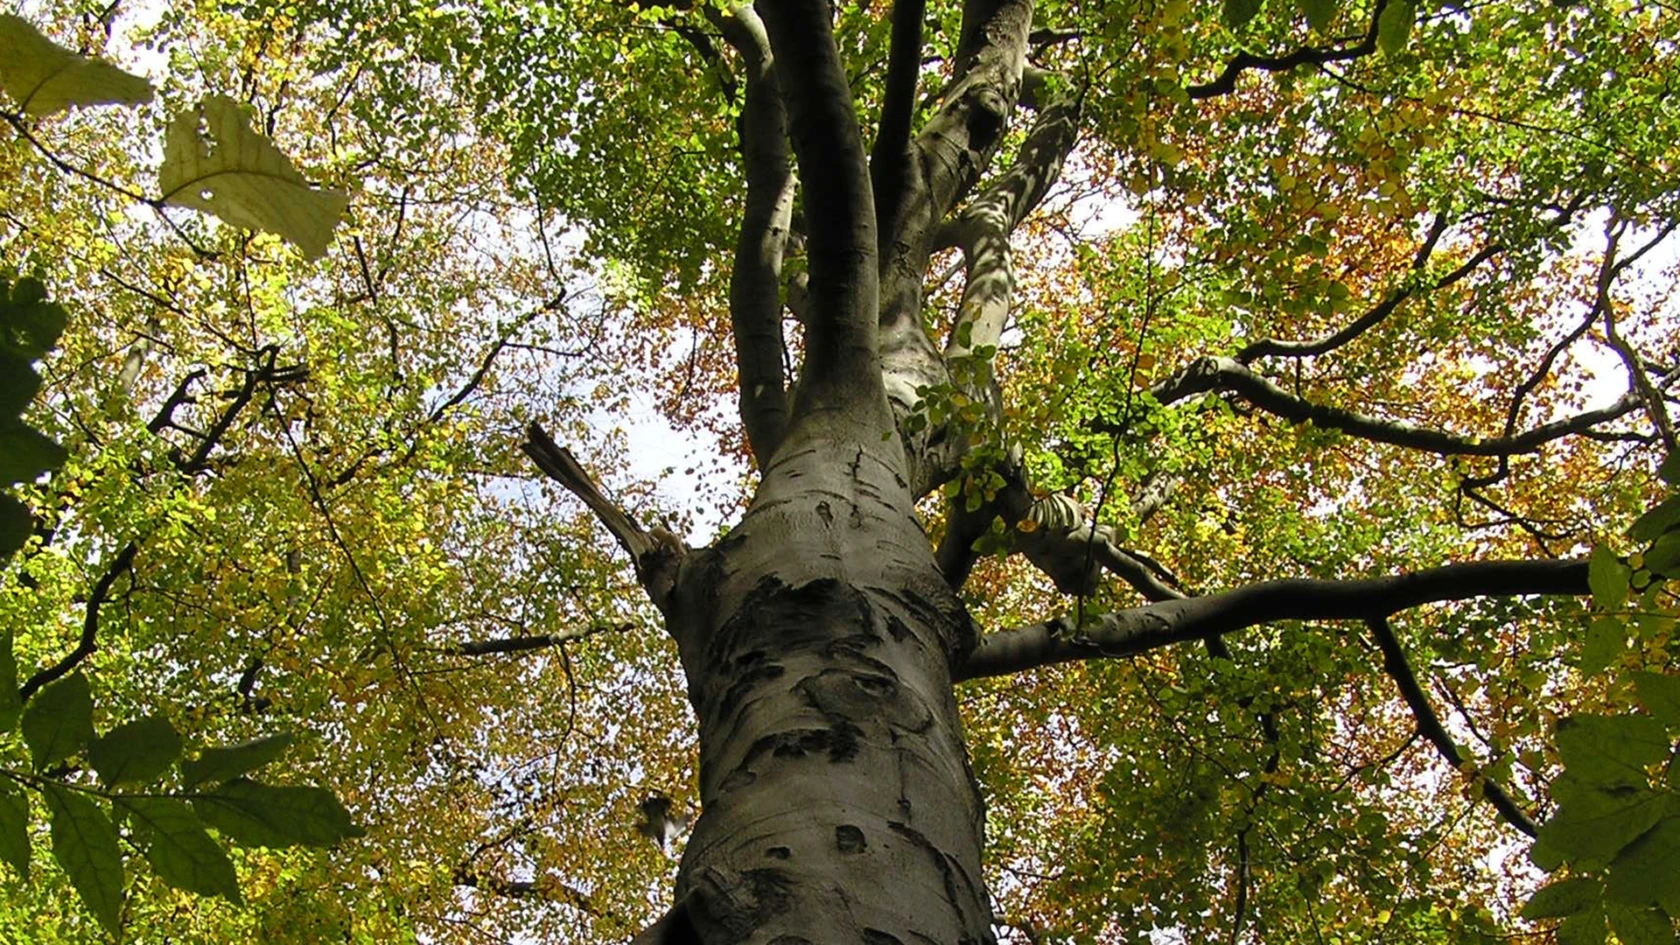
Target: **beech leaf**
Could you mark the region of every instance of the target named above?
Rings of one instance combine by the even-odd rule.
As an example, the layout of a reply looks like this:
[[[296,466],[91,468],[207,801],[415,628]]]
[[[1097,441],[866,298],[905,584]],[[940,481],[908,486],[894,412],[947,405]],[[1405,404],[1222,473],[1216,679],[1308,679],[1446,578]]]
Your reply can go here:
[[[1378,18],[1377,31],[1378,46],[1386,54],[1391,56],[1400,54],[1408,45],[1414,22],[1416,10],[1414,4],[1405,0],[1395,0],[1384,7]]]
[[[209,794],[199,795],[193,799],[194,809],[205,822],[242,845],[280,848],[300,845],[326,847],[348,838],[362,835],[363,831],[353,824],[349,814],[330,791],[315,787],[271,786],[241,778],[226,783]]]
[[[148,81],[105,62],[81,56],[54,43],[23,18],[10,14],[0,14],[0,88],[29,115],[39,117],[65,110],[72,106],[89,106],[103,104],[141,104],[151,100],[154,91]]]
[[[109,785],[124,783],[149,783],[160,777],[181,754],[182,743],[179,735],[169,721],[161,716],[149,716],[122,725],[94,741],[89,747],[89,760],[102,781]]]
[[[174,798],[134,797],[120,801],[145,845],[145,856],[159,877],[170,886],[203,895],[217,895],[236,903],[240,902],[238,879],[232,864],[222,847],[209,835],[201,821],[185,803]]]
[[[88,681],[82,673],[77,672],[42,688],[27,706],[22,715],[22,732],[37,771],[74,754],[92,741],[94,733],[92,722],[92,700]]]
[[[221,783],[249,773],[277,759],[294,740],[292,734],[280,733],[232,746],[205,749],[197,759],[184,761],[181,766],[184,783],[189,787],[207,783]]]
[[[51,814],[51,832],[54,857],[65,871],[83,901],[106,929],[114,935],[119,931],[123,893],[123,869],[117,833],[109,818],[95,802],[80,794],[58,786],[49,786],[44,795]]]
[[[343,193],[313,188],[269,138],[253,130],[238,103],[224,96],[209,96],[196,108],[177,115],[167,128],[164,162],[158,174],[164,202],[208,212],[233,225],[274,233],[296,245],[307,258],[317,258],[328,249],[334,228],[349,202]]]
[[[28,832],[29,807],[27,796],[6,782],[0,780],[0,859],[9,864],[18,874],[20,878],[27,879],[31,848]]]

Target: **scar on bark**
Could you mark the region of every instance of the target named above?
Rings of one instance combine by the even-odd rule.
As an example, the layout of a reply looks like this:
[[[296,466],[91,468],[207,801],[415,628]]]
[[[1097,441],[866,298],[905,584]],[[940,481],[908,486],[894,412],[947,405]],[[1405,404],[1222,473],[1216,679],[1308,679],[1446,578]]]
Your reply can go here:
[[[520,447],[545,474],[579,498],[631,556],[639,581],[657,606],[664,609],[674,586],[678,564],[689,550],[684,542],[665,528],[657,526],[646,530],[617,505],[607,498],[569,450],[555,443],[539,424],[532,422],[527,429],[527,439]]]

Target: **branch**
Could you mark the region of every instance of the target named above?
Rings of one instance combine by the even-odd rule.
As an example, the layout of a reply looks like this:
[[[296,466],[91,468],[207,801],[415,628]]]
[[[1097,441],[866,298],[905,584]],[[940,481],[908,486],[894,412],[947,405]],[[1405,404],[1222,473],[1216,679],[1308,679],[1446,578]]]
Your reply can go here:
[[[1456,769],[1467,757],[1462,755],[1432,707],[1410,666],[1403,649],[1384,615],[1366,620],[1376,639],[1384,658],[1384,669],[1396,684],[1416,719],[1419,732],[1429,739],[1443,758]],[[1537,836],[1537,826],[1503,788],[1491,779],[1483,777],[1482,792],[1505,820],[1518,830],[1532,838]]]
[[[870,170],[879,230],[877,239],[889,239],[897,230],[897,221],[912,182],[910,142],[921,63],[925,0],[896,0],[892,12],[892,33],[883,103],[876,139],[871,153]]]
[[[77,646],[57,662],[36,672],[19,689],[20,700],[25,702],[42,687],[66,675],[96,651],[100,609],[107,600],[116,581],[131,570],[138,545],[131,540],[118,551],[92,589],[85,607],[83,627]]]
[[[688,551],[681,541],[663,528],[645,530],[620,508],[605,497],[589,475],[566,448],[558,446],[538,424],[534,422],[527,427],[527,439],[520,447],[545,474],[579,498],[615,538],[631,557],[639,580],[655,604],[663,610],[674,585],[676,567]]]
[[[877,267],[876,222],[868,168],[848,80],[833,39],[830,6],[827,0],[783,0],[765,5],[761,12],[776,61],[784,64],[778,75],[787,107],[792,140],[804,184],[804,210],[810,220],[823,222],[808,235],[810,294],[806,323],[806,359],[797,397],[800,402],[856,404],[861,396],[882,390],[877,337],[879,277]]]
[[[729,17],[717,17],[725,36],[746,61],[746,93],[738,129],[747,190],[742,226],[736,246],[730,288],[730,308],[738,374],[739,409],[750,447],[761,469],[765,468],[785,433],[788,416],[782,359],[784,352],[780,292],[782,266],[796,189],[787,147],[787,116],[764,23],[747,3],[735,5]]]
[[[985,635],[955,677],[960,680],[1011,673],[1068,661],[1133,655],[1172,644],[1235,632],[1272,621],[1362,619],[1387,615],[1421,605],[1483,596],[1582,595],[1588,593],[1585,561],[1520,560],[1462,563],[1390,577],[1356,580],[1287,579],[1260,583],[1218,594],[1162,602],[1105,614],[1076,631],[1059,620]]]
[[[634,623],[618,623],[596,622],[574,630],[557,634],[529,635],[464,642],[452,648],[452,652],[458,655],[472,656],[526,652],[556,646],[606,632],[627,632],[635,628]]]
[[[1625,395],[1608,406],[1537,426],[1521,434],[1485,439],[1424,428],[1404,421],[1383,419],[1313,402],[1290,393],[1231,358],[1206,358],[1196,361],[1152,388],[1151,394],[1163,405],[1210,391],[1227,391],[1236,394],[1257,408],[1296,423],[1310,422],[1321,428],[1338,430],[1359,438],[1446,456],[1463,455],[1495,457],[1537,452],[1545,444],[1572,434],[1586,433],[1598,425],[1623,416],[1641,407],[1644,401],[1636,394]],[[1103,432],[1120,432],[1120,428],[1102,424]]]
[[[1228,94],[1235,90],[1237,81],[1245,71],[1253,69],[1270,73],[1285,71],[1305,65],[1320,65],[1359,58],[1374,53],[1377,47],[1378,22],[1387,0],[1378,0],[1373,9],[1370,24],[1363,38],[1356,45],[1345,47],[1303,47],[1281,56],[1262,56],[1243,51],[1236,54],[1226,65],[1220,75],[1210,82],[1189,86],[1186,90],[1192,100],[1200,100]]]
[[[454,885],[515,899],[534,898],[566,904],[588,915],[600,918],[606,917],[598,909],[589,895],[560,881],[545,877],[530,881],[509,880],[487,875],[468,865],[458,867],[452,877]]]

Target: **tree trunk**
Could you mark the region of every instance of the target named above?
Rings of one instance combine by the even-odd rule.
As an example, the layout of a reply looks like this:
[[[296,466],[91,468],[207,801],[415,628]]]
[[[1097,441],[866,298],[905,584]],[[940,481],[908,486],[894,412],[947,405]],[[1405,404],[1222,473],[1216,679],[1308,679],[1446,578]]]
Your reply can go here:
[[[992,943],[990,906],[980,869],[984,824],[982,802],[967,758],[951,684],[953,662],[972,648],[976,634],[967,613],[938,571],[904,481],[901,443],[834,411],[801,422],[770,463],[750,511],[724,539],[684,560],[670,611],[700,729],[702,812],[681,862],[675,907],[654,939],[709,943]]]

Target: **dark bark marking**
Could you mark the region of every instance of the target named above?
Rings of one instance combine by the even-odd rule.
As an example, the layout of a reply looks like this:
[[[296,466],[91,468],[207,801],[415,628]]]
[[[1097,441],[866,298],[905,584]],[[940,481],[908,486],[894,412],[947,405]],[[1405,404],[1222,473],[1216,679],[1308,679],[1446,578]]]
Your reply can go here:
[[[750,785],[758,779],[756,773],[745,768],[737,768],[724,778],[720,786],[720,792],[727,793]]]
[[[889,933],[873,928],[864,928],[862,932],[862,941],[867,945],[904,945],[901,939]]]
[[[840,720],[830,729],[799,729],[775,733],[758,739],[748,751],[742,765],[744,770],[765,753],[777,757],[797,757],[825,753],[831,762],[846,762],[856,758],[862,731],[848,721]]]
[[[831,508],[827,500],[817,503],[816,510],[817,515],[822,519],[825,526],[832,526],[834,516]]]
[[[767,849],[765,855],[771,859],[788,860],[791,856],[791,849],[785,846],[777,846]]]
[[[889,828],[915,846],[925,851],[931,858],[941,875],[948,904],[961,916],[962,910],[959,902],[956,876],[949,857],[935,845],[922,833],[909,825],[895,821],[888,821]]]
[[[862,852],[866,849],[867,845],[863,832],[858,826],[847,824],[842,824],[835,827],[836,845],[838,850],[843,854],[854,855]]]

